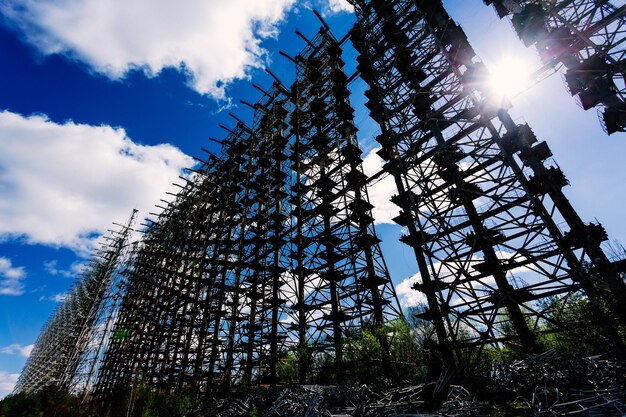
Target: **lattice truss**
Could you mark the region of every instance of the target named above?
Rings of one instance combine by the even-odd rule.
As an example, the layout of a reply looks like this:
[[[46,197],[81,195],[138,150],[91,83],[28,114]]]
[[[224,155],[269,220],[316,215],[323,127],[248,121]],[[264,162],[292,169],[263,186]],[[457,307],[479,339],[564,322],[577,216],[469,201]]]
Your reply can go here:
[[[290,349],[300,355],[301,381],[305,382],[326,354],[341,362],[343,338],[367,326],[377,326],[402,315],[376,237],[361,164],[361,152],[353,139],[356,132],[339,43],[323,29],[297,58],[297,80],[289,90],[277,81],[266,91],[259,87],[261,99],[253,105],[254,117],[250,127],[238,118],[235,128],[224,127],[228,132],[219,157],[211,155],[200,164],[148,230],[135,257],[128,289],[99,377],[98,390],[103,393],[128,384],[141,383],[167,391],[191,388],[203,391],[223,390],[235,383],[277,383],[277,365]]]
[[[353,122],[353,110],[349,103],[348,79],[342,69],[341,47],[328,31],[322,30],[308,45],[306,49],[296,58],[297,78],[290,91],[296,105],[290,121],[293,144],[291,155],[295,182],[293,197],[292,221],[296,222],[294,244],[291,250],[296,281],[303,284],[295,291],[299,300],[294,307],[299,339],[313,350],[326,351],[332,345],[335,356],[341,361],[341,341],[347,332],[383,323],[385,316],[398,317],[397,301],[378,245],[379,241],[375,234],[366,187],[367,179],[361,168],[361,152],[355,141],[356,129]]]
[[[106,354],[98,380],[99,389],[113,388],[117,385],[143,382],[152,386],[177,388],[187,382],[186,375],[196,375],[197,383],[203,382],[199,375],[204,369],[206,347],[213,339],[223,315],[220,299],[224,299],[228,267],[234,260],[230,246],[238,241],[238,217],[229,215],[227,211],[239,212],[235,196],[240,189],[238,183],[241,175],[232,161],[224,165],[220,176],[212,174],[219,162],[216,158],[209,158],[197,175],[197,183],[189,181],[160,215],[160,219],[147,230],[137,253],[126,296],[121,307],[120,318],[116,324],[111,345]]]
[[[125,279],[125,271],[123,266],[128,258],[132,256],[132,245],[128,242],[131,235],[135,211],[126,225],[119,225],[119,230],[109,232],[91,262],[86,266],[78,279],[45,325],[39,336],[14,389],[14,393],[36,391],[50,385],[63,387],[74,393],[83,392],[90,389],[95,381],[95,375],[108,341],[108,337],[123,290]]]
[[[352,0],[359,21],[352,31],[352,42],[360,53],[358,69],[370,88],[366,93],[371,116],[381,127],[379,155],[386,160],[385,171],[394,178],[398,193],[391,200],[402,209],[395,221],[407,230],[401,240],[413,248],[418,264],[421,278],[414,288],[424,293],[428,307],[420,317],[433,323],[439,348],[448,362],[472,360],[487,346],[500,347],[504,344],[529,351],[537,350],[536,335],[547,329],[570,330],[582,325],[602,326],[615,344],[620,345],[610,318],[617,316],[624,318],[624,280],[599,247],[607,236],[600,225],[583,223],[561,190],[568,182],[553,159],[547,143],[539,142],[528,125],[516,125],[505,111],[492,104],[480,86],[487,78],[486,70],[470,46],[462,29],[450,19],[439,0],[361,0]],[[558,322],[556,310],[579,293],[589,298],[595,310],[591,323]],[[590,340],[602,351],[608,348],[604,342]]]
[[[500,17],[509,16],[516,32],[526,46],[534,46],[545,65],[544,69],[559,68],[563,70],[565,82],[568,90],[585,110],[595,107],[599,108],[600,120],[606,133],[623,132],[626,128],[626,86],[625,82],[626,66],[626,6],[623,1],[602,0],[483,0],[488,5],[492,4]]]

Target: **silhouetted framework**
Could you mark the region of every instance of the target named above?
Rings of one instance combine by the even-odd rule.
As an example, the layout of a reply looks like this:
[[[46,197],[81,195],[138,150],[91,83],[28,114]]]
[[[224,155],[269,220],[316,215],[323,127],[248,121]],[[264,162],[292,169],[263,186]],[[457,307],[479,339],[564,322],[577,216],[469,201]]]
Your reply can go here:
[[[318,376],[324,365],[333,364],[339,376],[350,368],[344,349],[346,338],[402,316],[377,239],[367,187],[380,176],[392,176],[397,193],[391,200],[401,209],[394,221],[405,229],[401,241],[413,248],[421,279],[413,287],[425,295],[427,307],[418,317],[433,323],[433,347],[441,352],[444,365],[462,367],[479,358],[485,348],[506,346],[529,352],[540,350],[540,337],[546,332],[571,332],[603,352],[625,357],[619,326],[626,322],[625,262],[612,263],[600,247],[607,235],[600,224],[582,222],[561,190],[569,182],[554,161],[547,143],[538,141],[529,125],[517,125],[483,87],[489,76],[460,27],[451,20],[439,0],[353,0],[358,24],[339,42],[325,24],[311,40],[298,33],[307,46],[295,57],[286,56],[295,66],[295,82],[288,88],[276,78],[267,90],[255,85],[261,96],[251,107],[254,113],[249,125],[232,114],[236,125],[225,129],[219,156],[210,153],[192,169],[147,227],[140,243],[127,245],[131,222],[111,238],[46,325],[18,382],[17,391],[35,390],[52,383],[78,391],[92,391],[101,396],[141,384],[166,393],[188,388],[207,393],[228,393],[233,385],[277,384],[280,360],[291,354],[297,361],[301,384]],[[349,37],[358,52],[358,73],[368,85],[366,106],[381,129],[378,154],[386,161],[381,172],[369,178],[363,173],[348,85],[357,77],[344,74],[341,45]],[[590,307],[589,317],[575,321],[564,311],[581,297]]]
[[[626,66],[626,5],[621,1],[600,0],[483,0],[488,5],[492,4],[500,17],[509,16],[516,32],[526,46],[535,46],[546,70],[556,67],[564,69],[565,82],[570,94],[576,96],[580,105],[586,110],[595,107],[600,107],[600,119],[607,134],[626,131],[626,86],[625,82]]]
[[[355,141],[356,132],[339,42],[323,28],[296,58],[297,78],[290,90],[277,81],[267,90],[257,87],[262,96],[256,104],[244,103],[255,109],[251,127],[233,115],[235,128],[223,127],[229,134],[221,141],[223,154],[205,159],[147,231],[133,265],[128,290],[99,376],[98,391],[104,394],[118,387],[141,383],[167,392],[190,388],[206,392],[226,391],[232,384],[277,383],[277,364],[290,351],[298,357],[302,383],[315,374],[317,365],[332,357],[341,370],[343,340],[363,328],[377,326],[402,315],[378,244],[365,185],[368,179],[361,170],[361,153]]]
[[[342,69],[341,46],[328,31],[322,30],[295,59],[298,74],[290,92],[296,106],[290,117],[292,144],[290,157],[294,177],[292,218],[295,222],[295,239],[291,247],[292,269],[298,284],[296,288],[297,302],[292,308],[292,318],[297,328],[299,345],[308,347],[314,353],[332,351],[338,363],[342,362],[342,340],[347,332],[355,332],[364,327],[381,325],[387,317],[398,317],[397,302],[378,243],[373,226],[374,221],[366,189],[367,178],[361,170],[361,152],[355,141],[356,128],[353,122],[353,110],[349,103],[348,79]]]
[[[428,307],[420,317],[433,323],[439,348],[448,364],[471,362],[485,347],[507,345],[531,352],[537,350],[537,335],[547,329],[554,331],[573,330],[582,326],[602,326],[608,341],[587,340],[597,345],[598,350],[624,354],[614,323],[616,316],[624,320],[625,287],[619,269],[609,261],[599,246],[607,234],[599,224],[585,224],[576,213],[561,190],[569,182],[554,161],[546,142],[539,142],[528,125],[516,125],[506,111],[493,105],[480,84],[487,79],[486,70],[471,47],[462,29],[450,19],[439,0],[351,0],[359,20],[352,32],[352,42],[360,53],[358,69],[370,88],[366,93],[371,116],[381,127],[379,155],[386,160],[385,171],[394,178],[398,192],[391,200],[402,209],[395,221],[407,229],[401,240],[413,248],[422,280],[413,287],[426,295]],[[594,316],[584,323],[561,321],[558,312],[573,297],[583,293],[593,305]]]
[[[119,225],[119,230],[109,232],[89,265],[85,267],[77,281],[48,321],[39,336],[15,387],[14,392],[36,391],[50,385],[63,387],[74,393],[87,391],[91,389],[103,353],[107,345],[109,332],[120,298],[125,277],[122,266],[132,250],[129,240],[135,215],[134,211],[127,225]]]

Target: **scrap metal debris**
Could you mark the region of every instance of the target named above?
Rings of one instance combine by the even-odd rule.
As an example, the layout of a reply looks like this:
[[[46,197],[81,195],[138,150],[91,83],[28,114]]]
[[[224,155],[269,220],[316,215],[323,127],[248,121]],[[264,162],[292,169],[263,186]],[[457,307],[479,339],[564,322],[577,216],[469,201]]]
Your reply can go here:
[[[626,416],[626,402],[624,399],[624,391],[618,389],[596,390],[569,390],[563,394],[557,389],[544,387],[538,388],[533,396],[533,405],[534,416],[538,417],[549,416]]]
[[[598,356],[566,359],[560,356],[556,350],[550,350],[541,354],[530,356],[525,359],[491,365],[490,373],[491,389],[495,392],[523,395],[532,390],[531,406],[533,415],[537,417],[552,416],[626,416],[626,362],[620,362],[604,359]]]
[[[389,388],[382,391],[374,391],[371,386],[349,382],[338,386],[321,386],[313,385],[284,388],[278,391],[266,391],[262,393],[252,394],[243,399],[218,401],[211,407],[204,410],[195,416],[235,417],[256,415],[266,417],[407,417],[463,416],[476,415],[479,406],[468,391],[462,387],[451,385],[440,399],[436,399],[436,384],[426,384]]]
[[[192,416],[239,417],[443,417],[485,416],[499,413],[503,415],[524,415],[538,417],[577,416],[626,416],[626,361],[618,362],[599,357],[573,358],[564,357],[554,350],[522,359],[493,364],[480,375],[474,375],[474,381],[466,379],[466,386],[452,385],[452,373],[444,371],[436,383],[393,385],[388,381],[383,380],[375,384],[360,384],[348,381],[336,386],[307,385],[261,390],[243,398],[212,401]]]

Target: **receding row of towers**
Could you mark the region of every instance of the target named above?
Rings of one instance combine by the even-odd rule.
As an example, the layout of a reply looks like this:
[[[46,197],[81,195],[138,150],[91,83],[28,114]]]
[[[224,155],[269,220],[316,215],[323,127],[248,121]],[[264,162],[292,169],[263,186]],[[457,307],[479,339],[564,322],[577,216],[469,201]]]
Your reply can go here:
[[[280,384],[277,366],[288,353],[297,358],[300,383],[305,383],[328,361],[342,365],[345,340],[365,329],[374,329],[402,316],[375,229],[367,187],[374,179],[364,174],[349,86],[358,75],[367,85],[365,108],[380,127],[378,155],[386,162],[375,178],[391,176],[397,190],[391,200],[401,209],[394,221],[404,228],[400,240],[413,250],[421,278],[413,289],[425,294],[426,304],[419,318],[432,324],[431,344],[445,365],[458,368],[478,360],[485,349],[507,347],[531,353],[539,351],[542,333],[568,332],[585,339],[584,328],[598,328],[604,336],[600,340],[582,340],[603,352],[618,356],[626,354],[621,335],[626,318],[625,264],[609,259],[600,245],[608,238],[601,225],[582,221],[562,191],[569,182],[554,161],[547,143],[539,140],[528,125],[517,125],[484,86],[489,75],[460,26],[452,20],[439,0],[352,0],[358,21],[345,38],[337,39],[325,23],[317,33],[292,60],[297,74],[290,87],[275,78],[253,105],[254,118],[247,123],[237,118],[220,142],[222,153],[199,160],[155,221],[147,225],[139,242],[131,243],[133,220],[114,232],[44,328],[18,382],[16,391],[36,390],[52,383],[72,390],[105,394],[119,387],[141,384],[165,391],[191,389],[210,393],[240,384]],[[567,51],[573,51],[589,24],[597,33],[616,30],[616,36],[590,36],[605,42],[595,49],[586,43],[581,54],[552,54],[551,66],[566,65],[569,76],[590,60],[604,60],[613,72],[595,77],[613,82],[612,96],[603,95],[594,102],[603,108],[603,122],[609,132],[624,130],[623,39],[624,10],[602,1],[510,1],[493,2],[502,16],[512,13],[514,25],[525,42],[531,32],[551,39],[563,32],[557,17],[565,14],[566,28],[576,35]],[[344,73],[343,46],[349,39],[358,53],[356,75]],[[589,318],[574,320],[559,312],[582,298],[589,306]],[[521,22],[529,9],[545,8],[544,26]],[[579,87],[579,97],[595,88],[590,76]],[[585,10],[576,21],[573,4]]]

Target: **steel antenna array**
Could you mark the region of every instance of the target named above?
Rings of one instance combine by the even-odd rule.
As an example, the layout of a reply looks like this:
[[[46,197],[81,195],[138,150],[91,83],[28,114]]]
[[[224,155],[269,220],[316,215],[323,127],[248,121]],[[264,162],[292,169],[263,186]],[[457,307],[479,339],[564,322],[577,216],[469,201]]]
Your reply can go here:
[[[391,200],[402,209],[395,221],[408,230],[401,240],[413,248],[422,279],[413,288],[425,294],[428,306],[419,317],[434,324],[436,342],[446,363],[470,364],[487,347],[497,348],[507,346],[532,353],[539,348],[537,339],[542,332],[576,331],[584,337],[584,326],[600,326],[608,341],[587,340],[601,351],[608,349],[623,355],[624,349],[616,328],[616,319],[624,320],[624,282],[620,270],[611,263],[599,246],[608,236],[599,224],[587,224],[579,217],[562,191],[568,180],[554,161],[548,145],[538,140],[529,126],[515,124],[505,109],[499,108],[482,86],[489,76],[461,28],[451,19],[439,0],[352,0],[358,19],[352,33],[352,42],[360,53],[358,69],[369,87],[366,95],[371,116],[381,127],[379,155],[387,161],[385,171],[394,178],[398,193]],[[571,300],[579,296],[587,297],[594,313],[589,322],[575,323],[560,318],[559,310]]]

